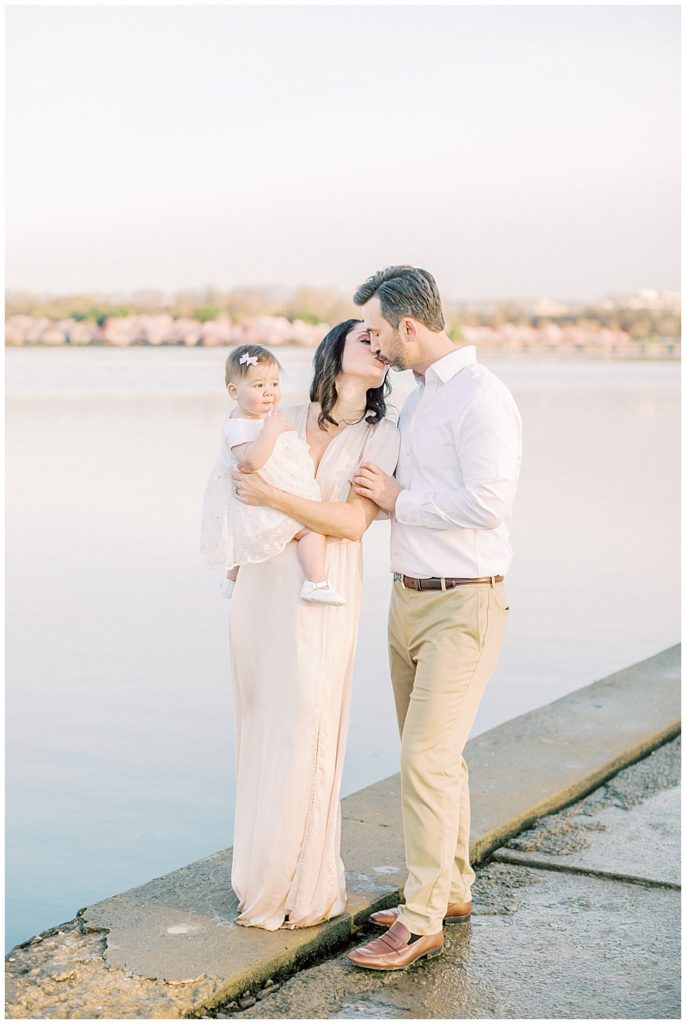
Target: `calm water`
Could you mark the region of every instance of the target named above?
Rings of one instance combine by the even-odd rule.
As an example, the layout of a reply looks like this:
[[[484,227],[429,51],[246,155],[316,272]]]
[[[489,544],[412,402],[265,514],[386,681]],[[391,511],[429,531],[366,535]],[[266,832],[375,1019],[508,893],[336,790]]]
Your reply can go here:
[[[59,350],[7,351],[7,906],[7,947],[72,916],[77,908],[231,845],[233,804],[233,729],[228,677],[227,603],[217,595],[218,577],[204,569],[197,552],[199,510],[225,407],[222,350]],[[483,359],[511,387],[525,423],[525,457],[515,515],[515,564],[509,577],[510,629],[500,663],[485,696],[474,732],[480,732],[679,641],[679,367],[671,363],[557,361],[532,357],[506,360]],[[377,523],[366,536],[364,602],[344,791],[349,792],[397,771],[398,747],[385,652],[385,619],[388,594],[388,523]],[[312,352],[286,349],[280,356],[287,370],[285,402],[305,399]],[[414,384],[410,373],[393,376],[398,406]]]

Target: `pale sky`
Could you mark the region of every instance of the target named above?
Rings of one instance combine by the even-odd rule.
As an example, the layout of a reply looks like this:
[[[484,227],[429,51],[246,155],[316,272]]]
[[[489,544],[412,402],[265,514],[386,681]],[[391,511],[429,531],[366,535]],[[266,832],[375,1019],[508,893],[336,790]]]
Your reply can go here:
[[[444,294],[455,300],[533,296],[582,300],[642,288],[679,289],[679,6],[233,6],[16,6],[7,8],[7,287],[45,292],[123,291],[248,285],[329,286],[351,292],[367,275],[390,263],[413,263],[433,271]]]

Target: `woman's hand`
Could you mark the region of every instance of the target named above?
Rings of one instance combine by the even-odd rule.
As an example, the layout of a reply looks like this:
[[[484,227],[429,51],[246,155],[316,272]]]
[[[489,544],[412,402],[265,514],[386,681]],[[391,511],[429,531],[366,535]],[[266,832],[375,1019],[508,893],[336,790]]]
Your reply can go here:
[[[353,489],[356,494],[371,500],[381,509],[389,514],[394,514],[397,497],[403,489],[397,482],[394,477],[390,476],[373,463],[367,461],[359,467],[353,479]]]
[[[270,506],[277,489],[267,483],[259,473],[245,470],[240,469],[232,474],[234,492],[239,501],[249,505],[260,506]]]

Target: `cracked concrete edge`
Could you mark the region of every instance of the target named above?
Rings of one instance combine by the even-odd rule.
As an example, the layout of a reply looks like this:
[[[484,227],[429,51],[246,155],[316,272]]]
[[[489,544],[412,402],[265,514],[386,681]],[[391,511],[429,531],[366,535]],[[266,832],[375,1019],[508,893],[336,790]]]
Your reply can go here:
[[[219,985],[211,995],[188,1009],[184,1016],[188,1018],[202,1017],[205,1012],[213,1010],[244,995],[261,989],[270,980],[279,982],[339,951],[366,924],[371,913],[396,905],[400,895],[399,890],[387,893],[353,915],[344,914],[330,922],[308,943],[293,950],[285,950],[269,959],[264,959],[237,973],[224,983]]]
[[[617,757],[560,789],[548,795],[544,799],[534,803],[523,812],[519,812],[476,838],[470,843],[470,857],[474,865],[482,863],[493,851],[540,819],[574,804],[632,764],[643,758],[681,733],[681,721],[679,717],[643,739],[626,747]]]
[[[136,993],[127,992],[128,1000],[125,1006],[119,998],[111,1005],[111,988],[121,984],[128,976],[125,970],[108,966],[103,955],[89,955],[88,944],[106,941],[107,929],[89,927],[79,913],[72,919],[45,931],[16,946],[6,958],[6,1018],[11,1019],[46,1019],[70,1017],[89,1019],[93,1016],[118,1017],[125,1019],[178,1019],[185,1015],[186,1005],[181,1005],[185,992],[193,982],[160,982],[157,978],[141,977],[136,978]],[[34,982],[33,999],[17,994],[17,979],[8,975],[9,963],[31,947],[33,954],[32,974],[41,976]],[[45,952],[45,944],[58,934],[66,944],[75,936],[80,948],[69,965],[61,957],[58,963],[61,974],[54,975],[55,964],[40,961]],[[77,976],[84,965],[94,969],[86,982]],[[104,1008],[97,1002],[105,1004],[114,1011],[110,1014],[92,1013]],[[70,1006],[62,1010],[65,1000],[64,995],[70,989]],[[56,984],[67,983],[60,994],[55,988]]]
[[[298,971],[316,963],[339,951],[366,923],[371,913],[395,905],[399,896],[397,889],[394,894],[387,894],[353,915],[345,914],[330,922],[312,941],[293,950],[285,950],[281,953],[256,963],[238,973],[221,985],[207,998],[188,1009],[184,1016],[188,1018],[202,1017],[204,1013],[262,988],[268,981],[281,982]]]
[[[679,884],[626,873],[606,871],[600,869],[575,865],[565,865],[542,857],[538,858],[527,854],[520,854],[516,851],[502,850],[493,855],[492,860],[494,862],[525,867],[537,870],[541,870],[578,875],[585,875],[603,879],[639,885],[645,888],[656,888],[679,892],[682,888]]]
[[[131,972],[122,967],[109,965],[104,951],[97,959],[97,977],[89,979],[88,992],[73,990],[71,1008],[63,1014],[41,1012],[35,998],[32,1012],[20,1012],[26,1008],[25,1000],[16,1001],[14,978],[6,980],[6,1019],[43,1019],[47,1017],[92,1017],[95,1003],[108,1001],[101,995],[112,977],[132,976],[138,991],[131,992],[126,1005],[119,1003],[116,1014],[104,1016],[125,1019],[165,1019],[198,1018],[247,994],[263,990],[269,981],[279,983],[292,975],[340,950],[354,935],[370,912],[392,905],[387,894],[366,910],[352,915],[345,914],[331,922],[308,942],[295,949],[287,949],[235,972],[230,978],[223,981],[205,974],[195,979],[172,980],[147,972]],[[6,968],[10,957],[33,946],[40,948],[42,940],[80,927],[82,932],[106,943],[110,929],[89,925],[83,914],[89,908],[81,908],[73,919],[51,928],[14,947],[6,957]],[[159,987],[156,994],[141,992],[141,986]],[[152,997],[157,1002],[153,1009],[149,1005]],[[53,981],[70,980],[52,977]]]
[[[316,960],[322,959],[339,949],[352,935],[352,920],[349,915],[345,914],[330,923],[328,927],[306,944],[299,947],[294,951],[285,950],[267,960],[260,961],[242,970],[217,987],[213,992],[200,1003],[192,1006],[183,1015],[188,1018],[195,1018],[245,994],[260,988],[270,979],[276,981],[291,975]]]

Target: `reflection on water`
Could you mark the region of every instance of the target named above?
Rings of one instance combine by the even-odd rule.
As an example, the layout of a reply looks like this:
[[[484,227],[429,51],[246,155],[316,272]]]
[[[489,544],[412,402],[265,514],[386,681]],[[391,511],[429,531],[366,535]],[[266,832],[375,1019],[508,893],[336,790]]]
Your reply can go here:
[[[217,595],[218,577],[204,569],[197,551],[199,512],[203,488],[214,457],[224,407],[222,350],[13,350],[7,353],[7,410],[8,946],[73,915],[77,908],[230,845],[233,807],[233,727],[228,679],[227,602]],[[482,731],[678,641],[678,367],[670,364],[485,359],[515,393],[525,424],[525,455],[515,515],[515,564],[508,580],[511,616],[503,657],[483,701],[475,731]],[[354,702],[344,786],[347,793],[397,771],[398,743],[385,654],[385,619],[389,588],[387,523],[376,523],[365,539],[365,584]],[[306,398],[311,352],[286,350],[285,403]],[[398,405],[413,386],[412,374],[394,375],[394,400]]]

